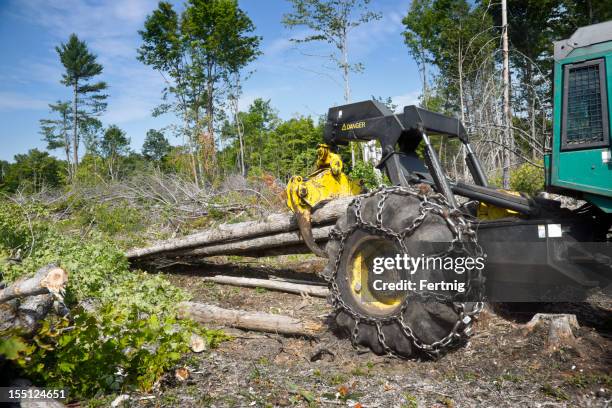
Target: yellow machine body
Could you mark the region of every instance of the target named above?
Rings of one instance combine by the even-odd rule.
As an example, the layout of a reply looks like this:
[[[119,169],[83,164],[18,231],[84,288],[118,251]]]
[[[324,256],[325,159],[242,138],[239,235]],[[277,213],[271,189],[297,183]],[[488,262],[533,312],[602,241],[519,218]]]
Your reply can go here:
[[[308,247],[317,255],[321,257],[327,257],[325,251],[318,246],[313,238],[311,224],[311,211],[317,204],[327,200],[361,194],[362,187],[360,183],[352,180],[342,172],[343,164],[339,155],[331,151],[329,146],[325,144],[319,144],[317,150],[317,169],[307,177],[293,176],[287,185],[287,206],[295,213],[301,235]]]
[[[360,183],[351,179],[343,173],[343,164],[339,155],[331,151],[328,145],[320,144],[317,149],[317,169],[311,174],[305,178],[298,176],[293,176],[290,180],[287,186],[287,206],[295,213],[302,212],[305,210],[309,210],[320,202],[336,198],[348,196],[357,195],[361,193],[362,187]]]
[[[481,201],[479,204],[477,211],[477,218],[483,220],[494,220],[503,218],[514,217],[519,217],[520,213],[516,211],[505,208],[492,205]],[[502,189],[498,189],[498,190],[512,195],[518,196],[522,195],[520,193],[515,191]]]

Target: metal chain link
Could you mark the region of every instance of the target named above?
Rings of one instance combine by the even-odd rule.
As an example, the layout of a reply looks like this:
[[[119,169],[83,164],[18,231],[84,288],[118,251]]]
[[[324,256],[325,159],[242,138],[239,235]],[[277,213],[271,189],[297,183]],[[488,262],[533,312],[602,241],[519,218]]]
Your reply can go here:
[[[330,240],[339,241],[338,253],[335,259],[331,275],[324,277],[330,286],[331,304],[337,312],[343,311],[349,314],[355,322],[351,335],[351,343],[358,349],[359,324],[375,325],[377,332],[377,338],[385,353],[399,357],[387,344],[382,328],[383,324],[398,323],[403,333],[413,345],[432,357],[436,357],[455,342],[471,334],[473,319],[483,310],[483,280],[480,270],[473,276],[468,276],[464,298],[468,295],[478,300],[471,311],[466,311],[464,300],[431,292],[414,293],[422,301],[436,301],[450,305],[457,313],[459,317],[448,334],[444,337],[431,343],[426,343],[419,338],[405,321],[404,316],[412,298],[407,295],[397,313],[384,317],[374,317],[362,314],[349,305],[343,300],[336,280],[339,272],[341,260],[345,247],[345,243],[349,236],[358,229],[381,236],[396,242],[404,254],[408,253],[404,240],[414,233],[432,213],[442,217],[453,234],[453,238],[447,250],[438,256],[462,253],[474,256],[482,256],[483,250],[477,242],[475,231],[459,210],[451,210],[442,194],[397,186],[394,187],[382,188],[357,197],[350,203],[356,222],[344,231],[338,230],[335,226],[330,233]],[[399,232],[384,226],[383,215],[386,201],[391,194],[414,197],[420,199],[419,212],[410,225]],[[362,216],[362,200],[379,195],[375,224],[364,220]],[[470,253],[466,247],[466,242],[471,244],[474,252]]]

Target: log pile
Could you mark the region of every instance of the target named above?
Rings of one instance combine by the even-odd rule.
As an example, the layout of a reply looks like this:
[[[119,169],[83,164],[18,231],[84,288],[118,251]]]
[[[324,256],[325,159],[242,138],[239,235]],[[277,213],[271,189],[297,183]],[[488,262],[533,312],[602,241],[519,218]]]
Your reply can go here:
[[[274,255],[309,252],[298,230],[297,220],[292,213],[280,213],[270,215],[261,220],[230,224],[225,224],[197,233],[183,237],[162,241],[146,247],[131,249],[125,254],[131,262],[149,262],[157,258],[179,259],[184,258],[198,258],[219,255],[265,256]],[[327,241],[329,233],[338,218],[345,213],[348,205],[354,197],[346,197],[330,201],[320,206],[312,212],[312,227],[314,239],[321,244]]]
[[[55,300],[63,293],[68,277],[67,273],[56,265],[51,264],[39,269],[33,277],[19,280],[1,290],[0,291],[0,332],[14,328],[20,328],[26,333],[34,333],[39,323],[49,312],[52,308]]]

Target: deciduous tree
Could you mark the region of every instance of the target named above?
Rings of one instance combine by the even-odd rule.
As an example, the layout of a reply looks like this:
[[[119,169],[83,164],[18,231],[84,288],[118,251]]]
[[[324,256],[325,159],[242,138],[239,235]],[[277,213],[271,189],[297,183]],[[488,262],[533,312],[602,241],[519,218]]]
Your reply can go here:
[[[183,123],[181,130],[191,148],[192,170],[195,181],[199,182],[205,167],[212,168],[211,164],[215,159],[215,150],[214,141],[217,104],[220,98],[221,86],[227,79],[230,72],[235,72],[247,64],[256,56],[260,38],[251,34],[254,30],[253,23],[246,14],[239,8],[236,0],[189,0],[180,16],[170,4],[162,1],[154,12],[147,17],[143,30],[139,31],[143,41],[138,51],[139,60],[160,72],[164,76],[167,85],[164,91],[165,104],[161,105],[157,112],[165,112],[172,109],[181,116]],[[202,163],[202,153],[209,153],[203,160],[207,163]],[[202,141],[206,141],[212,146],[202,146]]]
[[[41,132],[43,139],[47,144],[47,150],[53,150],[60,149],[64,151],[67,167],[68,178],[72,180],[71,151],[71,140],[69,135],[72,119],[70,102],[57,101],[55,104],[49,104],[50,112],[60,117],[52,119],[40,119]]]
[[[371,0],[289,0],[293,7],[291,12],[284,15],[283,20],[284,25],[289,28],[303,27],[309,29],[313,34],[291,40],[297,43],[324,42],[332,46],[333,51],[328,58],[341,70],[344,87],[344,100],[346,104],[351,101],[350,72],[362,72],[364,67],[362,63],[351,63],[349,56],[349,35],[356,27],[381,18],[381,14],[368,9]],[[355,156],[352,148],[352,165],[355,165]]]
[[[142,148],[142,154],[146,159],[158,162],[163,158],[170,152],[171,148],[170,144],[162,132],[154,129],[147,130],[147,133]]]
[[[106,130],[100,143],[100,147],[102,154],[106,161],[111,179],[115,180],[118,177],[119,163],[120,158],[129,152],[129,145],[130,141],[125,132],[115,125],[111,125]]]
[[[46,152],[39,151],[38,149],[32,149],[26,154],[18,154],[14,156],[14,163],[9,165],[4,178],[4,184],[3,189],[13,193],[19,188],[23,188],[27,191],[32,192],[37,192],[45,187],[54,188],[58,187],[63,183],[62,171],[63,163],[51,156]]]

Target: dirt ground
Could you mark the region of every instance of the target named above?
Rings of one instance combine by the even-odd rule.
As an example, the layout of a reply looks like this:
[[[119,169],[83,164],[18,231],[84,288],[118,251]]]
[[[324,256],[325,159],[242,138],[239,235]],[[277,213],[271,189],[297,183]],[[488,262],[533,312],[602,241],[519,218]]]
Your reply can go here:
[[[497,315],[487,308],[476,323],[475,332],[468,343],[436,360],[404,360],[355,350],[342,334],[335,331],[326,300],[257,289],[241,288],[204,282],[202,276],[218,273],[234,273],[256,277],[268,275],[314,280],[314,273],[323,267],[322,261],[287,258],[278,265],[263,261],[244,262],[222,259],[196,267],[180,268],[168,274],[169,279],[192,294],[194,300],[226,307],[268,312],[328,321],[330,328],[319,340],[296,338],[229,329],[225,331],[235,337],[214,350],[189,356],[184,362],[190,377],[181,382],[170,374],[152,395],[131,398],[130,406],[203,407],[296,406],[419,407],[605,407],[612,403],[612,300],[599,294],[588,303],[556,306],[566,312],[578,314],[577,347],[549,354],[545,350],[547,330],[544,326],[528,334],[520,326],[530,315]]]

